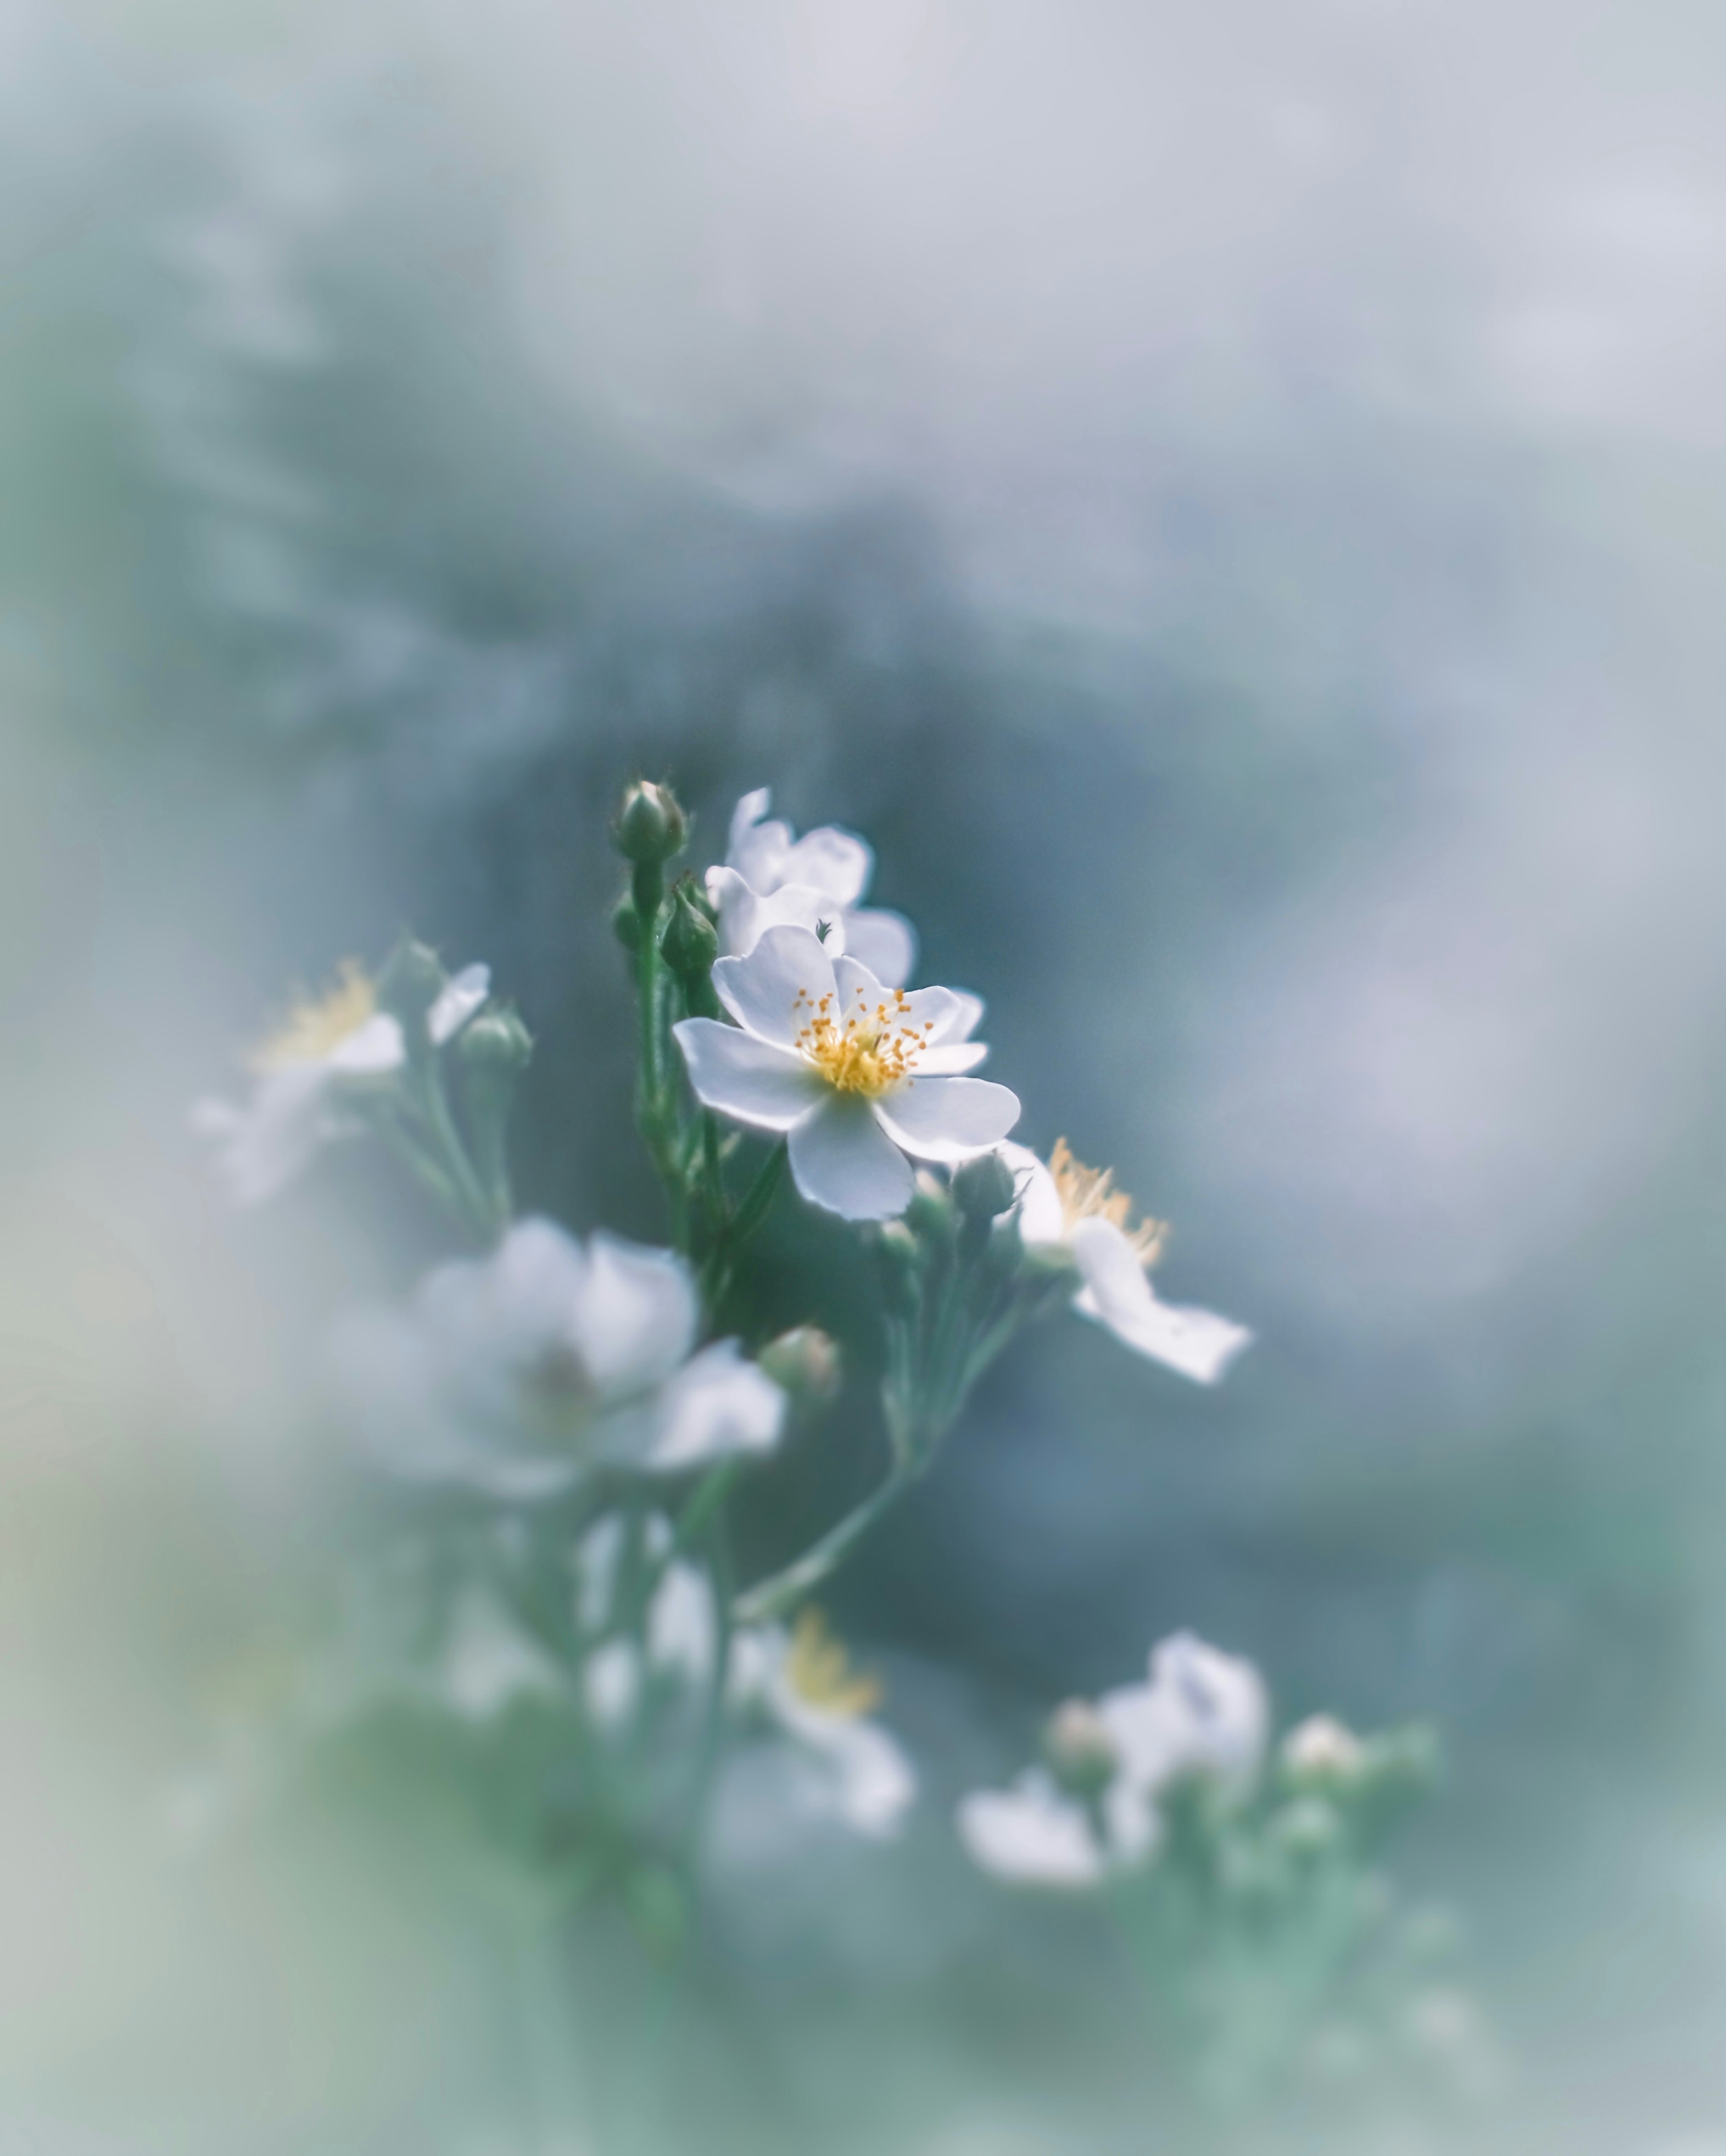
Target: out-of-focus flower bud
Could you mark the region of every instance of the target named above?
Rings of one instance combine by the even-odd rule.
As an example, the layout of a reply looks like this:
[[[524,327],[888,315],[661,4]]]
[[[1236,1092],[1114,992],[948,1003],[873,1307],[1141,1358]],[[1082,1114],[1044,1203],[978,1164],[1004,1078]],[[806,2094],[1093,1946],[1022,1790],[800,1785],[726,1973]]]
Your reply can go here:
[[[611,916],[612,929],[620,943],[632,955],[640,950],[641,933],[640,919],[636,909],[633,893],[626,892],[618,901]]]
[[[1016,1194],[1014,1174],[998,1152],[990,1152],[964,1163],[954,1170],[951,1186],[953,1199],[967,1220],[990,1221],[1011,1209]]]
[[[1045,1727],[1042,1742],[1045,1759],[1058,1783],[1072,1794],[1086,1799],[1099,1796],[1113,1779],[1119,1765],[1119,1754],[1111,1733],[1092,1705],[1076,1697],[1060,1705]]]
[[[515,1081],[531,1058],[533,1045],[531,1034],[513,1008],[506,1006],[486,1012],[470,1023],[457,1038],[457,1051],[470,1086],[513,1087]]]
[[[984,1259],[989,1270],[1000,1279],[1009,1279],[1020,1271],[1024,1263],[1026,1251],[1017,1210],[998,1216],[991,1222]]]
[[[953,1238],[956,1224],[954,1208],[947,1191],[936,1178],[925,1171],[918,1171],[914,1193],[902,1219],[913,1235],[931,1242],[948,1242]]]
[[[687,817],[670,787],[638,779],[625,788],[614,818],[614,835],[617,847],[625,858],[638,865],[661,865],[681,851],[687,838]]]
[[[436,952],[413,937],[403,937],[393,949],[378,978],[376,993],[377,1007],[400,1020],[407,1042],[415,1044],[424,1040],[428,1014],[447,984],[447,973]]]
[[[1306,1719],[1284,1738],[1279,1759],[1285,1781],[1302,1789],[1327,1790],[1350,1787],[1358,1780],[1365,1762],[1365,1749],[1359,1738],[1336,1718],[1323,1713]]]
[[[779,1335],[760,1351],[757,1358],[759,1367],[783,1389],[796,1405],[807,1409],[825,1405],[837,1396],[843,1380],[842,1358],[837,1342],[819,1327],[804,1324]]]

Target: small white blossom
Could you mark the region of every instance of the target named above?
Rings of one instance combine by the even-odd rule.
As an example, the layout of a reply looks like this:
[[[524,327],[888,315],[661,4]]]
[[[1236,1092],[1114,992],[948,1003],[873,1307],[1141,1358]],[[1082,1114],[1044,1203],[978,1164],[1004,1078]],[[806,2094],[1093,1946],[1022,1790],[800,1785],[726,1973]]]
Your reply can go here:
[[[706,892],[717,913],[721,952],[745,957],[768,927],[788,924],[814,930],[823,922],[831,925],[831,948],[858,959],[889,988],[901,986],[909,978],[916,960],[916,935],[909,921],[896,912],[860,906],[875,866],[872,850],[862,838],[837,827],[822,827],[796,840],[788,824],[768,819],[771,793],[763,788],[742,797],[732,816],[726,865],[706,871]]]
[[[1345,1780],[1358,1771],[1365,1755],[1359,1738],[1334,1717],[1322,1713],[1309,1717],[1284,1736],[1280,1749],[1281,1762],[1292,1774],[1304,1778]]]
[[[797,927],[768,928],[746,957],[721,958],[713,968],[713,986],[737,1025],[701,1018],[684,1019],[675,1029],[696,1093],[704,1104],[757,1129],[789,1134],[790,1166],[799,1191],[809,1201],[850,1219],[883,1219],[902,1212],[913,1194],[913,1173],[906,1155],[951,1164],[990,1150],[1013,1125],[1020,1110],[1017,1096],[1004,1086],[964,1076],[988,1052],[968,1037],[982,1014],[978,999],[937,987],[910,992],[885,987],[866,967],[850,957],[831,957],[814,933]]]
[[[1125,1345],[1200,1383],[1214,1383],[1253,1337],[1247,1328],[1209,1311],[1165,1302],[1155,1294],[1148,1271],[1159,1254],[1163,1230],[1159,1223],[1131,1224],[1131,1200],[1112,1188],[1110,1173],[1085,1168],[1060,1140],[1046,1164],[1029,1149],[1009,1142],[997,1149],[1019,1182],[1019,1228],[1027,1249],[1058,1248],[1067,1251],[1085,1281],[1072,1306],[1081,1313],[1107,1326]]]
[[[1042,1766],[1029,1769],[1008,1789],[972,1792],[959,1804],[956,1821],[966,1849],[981,1868],[1019,1886],[1083,1890],[1143,1866],[1156,1853],[1164,1833],[1156,1799],[1175,1782],[1195,1775],[1209,1778],[1228,1795],[1244,1795],[1260,1772],[1268,1732],[1269,1705],[1262,1680],[1251,1664],[1226,1655],[1183,1631],[1153,1650],[1148,1682],[1104,1693],[1092,1710],[1113,1751],[1109,1771],[1089,1806]]]
[[[881,1698],[880,1683],[852,1671],[844,1649],[829,1633],[816,1611],[805,1608],[791,1632],[776,1625],[747,1628],[733,1635],[729,1687],[733,1707],[763,1710],[789,1742],[789,1763],[793,1802],[805,1815],[834,1817],[866,1839],[886,1840],[896,1834],[917,1791],[916,1774],[901,1746],[871,1714]]]
[[[406,1309],[372,1313],[349,1322],[336,1341],[337,1376],[376,1450],[399,1473],[468,1483],[502,1499],[527,1500],[557,1494],[595,1466],[611,1465],[648,1473],[676,1473],[730,1454],[765,1452],[778,1442],[785,1406],[783,1392],[728,1340],[694,1351],[701,1320],[696,1285],[682,1258],[596,1233],[584,1246],[548,1220],[518,1222],[486,1259],[449,1264],[430,1275]]]
[[[216,1099],[201,1100],[193,1108],[193,1126],[218,1145],[218,1168],[235,1203],[249,1206],[270,1199],[298,1177],[325,1144],[355,1134],[362,1127],[342,1100],[345,1084],[386,1078],[400,1070],[407,1060],[407,1042],[398,1019],[377,1009],[374,986],[361,968],[350,963],[334,988],[318,1002],[302,1004],[252,1057],[254,1086],[245,1106]],[[434,1046],[447,1044],[484,1004],[490,993],[490,968],[478,963],[465,968],[448,981],[427,1014],[427,1034]]]

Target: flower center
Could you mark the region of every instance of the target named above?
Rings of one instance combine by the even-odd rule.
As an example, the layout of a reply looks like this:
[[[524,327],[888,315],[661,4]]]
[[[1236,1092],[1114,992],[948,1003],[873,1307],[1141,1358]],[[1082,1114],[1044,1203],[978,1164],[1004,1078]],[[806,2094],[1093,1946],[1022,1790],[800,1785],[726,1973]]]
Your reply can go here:
[[[342,963],[337,983],[320,998],[299,1000],[285,1020],[259,1045],[250,1058],[251,1067],[259,1074],[323,1060],[371,1017],[377,1009],[374,987],[358,960],[348,959]]]
[[[1091,1169],[1075,1158],[1064,1138],[1060,1138],[1050,1154],[1049,1166],[1061,1204],[1066,1229],[1069,1234],[1084,1219],[1096,1217],[1106,1219],[1122,1231],[1147,1267],[1157,1261],[1167,1229],[1165,1223],[1147,1219],[1132,1225],[1133,1203],[1128,1194],[1112,1188],[1113,1171]]]
[[[907,1080],[933,1026],[932,1019],[919,1029],[911,1019],[911,1006],[902,990],[896,990],[871,1008],[865,991],[859,988],[856,1006],[841,1014],[836,1009],[837,997],[830,993],[816,999],[800,988],[793,1002],[794,1018],[804,1017],[794,1043],[807,1061],[836,1090],[874,1100]]]
[[[806,1604],[795,1620],[786,1664],[786,1676],[791,1689],[804,1703],[829,1716],[850,1721],[867,1715],[880,1705],[884,1691],[879,1679],[855,1671],[843,1644],[832,1635],[820,1611]]]

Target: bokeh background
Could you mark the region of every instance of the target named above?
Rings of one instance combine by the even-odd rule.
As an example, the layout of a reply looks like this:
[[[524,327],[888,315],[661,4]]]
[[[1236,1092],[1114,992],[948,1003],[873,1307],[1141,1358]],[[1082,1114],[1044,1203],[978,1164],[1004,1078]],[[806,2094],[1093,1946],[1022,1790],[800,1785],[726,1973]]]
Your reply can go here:
[[[177,1855],[172,1794],[201,1753],[228,1656],[266,1636],[331,1527],[308,1466],[307,1404],[331,1316],[409,1279],[439,1248],[434,1224],[342,1155],[279,1208],[228,1213],[187,1131],[291,986],[407,926],[487,959],[539,1036],[518,1154],[523,1194],[582,1229],[661,1232],[645,1173],[621,1143],[630,1081],[625,982],[604,922],[617,875],[604,818],[631,772],[671,775],[721,850],[735,795],[769,783],[799,824],[866,831],[878,895],[917,919],[928,977],[988,997],[995,1068],[1025,1103],[1022,1136],[1062,1135],[1175,1224],[1167,1291],[1250,1322],[1259,1344],[1215,1394],[1133,1362],[1078,1325],[1022,1343],[982,1390],[939,1473],[877,1537],[835,1598],[888,1674],[896,1725],[930,1764],[919,1824],[892,1856],[794,1861],[718,1921],[727,1977],[650,2144],[840,2156],[1137,2156],[1169,2145],[1131,2071],[1131,2030],[1106,1961],[1075,1926],[1003,1910],[955,1861],[946,1813],[1058,1697],[1121,1681],[1156,1635],[1187,1623],[1265,1666],[1287,1715],[1428,1716],[1447,1732],[1452,1771],[1405,1861],[1467,1914],[1471,1978],[1513,2062],[1490,2111],[1432,2145],[1668,2156],[1726,2151],[1726,1368],[1722,1368],[1722,748],[1726,640],[1726,26],[1696,0],[8,0],[0,18],[0,2148],[10,2152],[542,2156],[508,2134],[503,1980],[460,1924],[316,1807],[263,1846]],[[763,1563],[875,1466],[860,1385],[820,1456],[788,1461],[747,1523]],[[842,1242],[787,1215],[769,1249],[789,1312],[855,1325]]]

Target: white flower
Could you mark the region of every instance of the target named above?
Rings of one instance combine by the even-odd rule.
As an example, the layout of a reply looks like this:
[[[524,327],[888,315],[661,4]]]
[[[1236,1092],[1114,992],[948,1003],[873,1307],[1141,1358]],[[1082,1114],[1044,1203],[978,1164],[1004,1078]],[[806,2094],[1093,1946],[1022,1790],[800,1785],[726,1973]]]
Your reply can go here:
[[[984,1059],[987,1049],[968,1038],[982,1013],[978,999],[937,987],[909,992],[886,988],[855,958],[832,958],[814,934],[798,927],[768,928],[747,957],[721,958],[712,969],[715,989],[737,1025],[695,1017],[674,1028],[696,1095],[705,1105],[760,1130],[789,1133],[790,1165],[799,1188],[808,1200],[850,1219],[883,1219],[902,1212],[913,1194],[913,1173],[905,1156],[953,1163],[989,1150],[1016,1122],[1020,1104],[1008,1088],[961,1075]]]
[[[1084,1168],[1061,1139],[1045,1165],[1032,1151],[1006,1142],[997,1150],[1020,1182],[1019,1223],[1026,1248],[1061,1248],[1068,1252],[1085,1281],[1073,1304],[1081,1313],[1104,1324],[1128,1346],[1199,1383],[1214,1383],[1252,1337],[1249,1329],[1205,1310],[1164,1303],[1153,1291],[1148,1272],[1159,1254],[1164,1229],[1158,1222],[1131,1225],[1132,1200],[1112,1187],[1112,1173]]]
[[[956,1823],[968,1851],[979,1866],[1014,1884],[1081,1891],[1143,1866],[1156,1853],[1164,1833],[1155,1801],[1173,1783],[1192,1775],[1205,1776],[1232,1798],[1246,1794],[1260,1772],[1268,1731],[1269,1702],[1257,1670],[1184,1632],[1173,1635],[1152,1650],[1149,1682],[1105,1693],[1095,1704],[1094,1715],[1112,1749],[1092,1805],[1082,1802],[1043,1766],[1028,1769],[1009,1789],[972,1792],[959,1804]]]
[[[875,866],[872,850],[862,838],[836,827],[821,827],[797,841],[786,823],[765,820],[772,801],[769,789],[761,788],[742,797],[732,816],[726,865],[706,871],[707,896],[717,911],[721,951],[726,955],[746,956],[767,927],[792,924],[814,931],[823,921],[832,925],[834,949],[859,959],[887,987],[901,986],[909,978],[916,959],[916,937],[910,923],[896,912],[859,906]]]
[[[1316,1780],[1346,1781],[1359,1771],[1365,1755],[1360,1739],[1335,1717],[1322,1713],[1309,1717],[1284,1736],[1279,1752],[1282,1764],[1293,1776]]]
[[[701,1312],[694,1281],[682,1258],[596,1234],[585,1247],[547,1219],[518,1222],[486,1259],[449,1264],[428,1276],[408,1308],[352,1320],[336,1340],[337,1373],[375,1448],[398,1472],[465,1482],[505,1499],[530,1500],[563,1491],[593,1466],[612,1465],[650,1473],[676,1473],[729,1454],[767,1451],[778,1440],[784,1394],[728,1340],[694,1352]]]
[[[806,1606],[789,1634],[778,1625],[747,1628],[733,1635],[730,1687],[733,1706],[764,1709],[794,1748],[792,1765],[797,1807],[807,1815],[836,1817],[860,1836],[883,1840],[896,1834],[917,1791],[916,1774],[897,1742],[870,1715],[881,1697],[879,1682],[853,1671],[842,1645],[830,1635],[818,1612]]]
[[[1194,1774],[1213,1778],[1229,1793],[1241,1795],[1251,1787],[1261,1768],[1269,1730],[1270,1702],[1261,1677],[1254,1665],[1210,1645],[1189,1631],[1179,1631],[1161,1642],[1151,1652],[1148,1683],[1106,1692],[1097,1702],[1097,1714],[1118,1748],[1124,1779],[1149,1795],[1179,1779]]]
[[[193,1107],[193,1127],[218,1144],[218,1168],[235,1203],[248,1206],[270,1199],[299,1175],[324,1144],[356,1133],[362,1127],[342,1102],[344,1083],[386,1078],[401,1069],[407,1059],[407,1043],[398,1019],[377,1009],[374,986],[362,968],[352,962],[342,967],[337,985],[318,1002],[302,1004],[251,1058],[256,1083],[246,1106],[211,1098]],[[449,978],[427,1014],[427,1034],[435,1046],[449,1041],[485,1002],[490,990],[490,968],[476,963]]]

